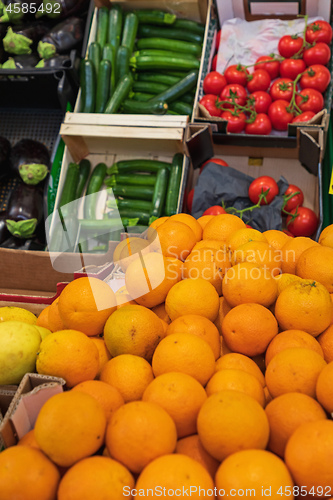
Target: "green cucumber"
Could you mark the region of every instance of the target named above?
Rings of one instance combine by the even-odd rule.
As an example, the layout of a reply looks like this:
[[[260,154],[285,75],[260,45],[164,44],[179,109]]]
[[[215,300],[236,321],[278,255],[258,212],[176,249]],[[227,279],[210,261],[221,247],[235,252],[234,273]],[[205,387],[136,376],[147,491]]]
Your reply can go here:
[[[168,106],[166,102],[162,100],[154,99],[154,103],[152,99],[146,102],[142,101],[137,101],[130,99],[125,99],[122,103],[122,112],[129,114],[148,114],[163,115],[168,111]]]
[[[184,102],[188,104],[191,104],[193,108],[195,93],[196,92],[189,92],[189,93],[182,95],[181,99],[183,103]]]
[[[146,25],[140,24],[138,30],[138,36],[141,38],[166,38],[174,40],[172,41],[178,40],[185,41],[198,44],[202,44],[203,40],[203,35],[195,33],[181,29],[175,29],[172,27],[165,27]],[[171,41],[170,43],[171,47],[172,45]]]
[[[169,86],[173,85],[182,79],[180,78],[182,77],[177,77],[169,75],[158,73],[152,73],[148,72],[146,73],[138,73],[138,78],[137,76],[138,81],[151,82],[155,82],[164,84]]]
[[[137,218],[139,223],[143,225],[147,225],[148,226],[151,215],[150,211],[146,211],[140,210],[133,208],[122,208],[119,212],[122,219],[124,218],[127,219],[135,219]]]
[[[94,68],[93,62],[89,60],[81,60],[81,71],[80,75],[81,91],[81,112],[86,113],[93,113],[95,109],[96,83],[95,69]]]
[[[164,162],[156,160],[146,159],[137,159],[133,160],[123,160],[116,162],[110,167],[106,170],[108,175],[117,174],[128,174],[131,172],[140,172],[157,173],[160,169],[165,168],[171,169],[171,163]]]
[[[93,42],[89,45],[88,52],[88,59],[92,61],[94,66],[96,81],[96,83],[98,78],[99,64],[101,60],[101,47],[99,43],[97,42]]]
[[[140,92],[135,92],[137,93],[133,93],[133,94],[131,97],[132,100],[137,101],[142,101],[146,102],[155,97],[155,94],[151,94]]]
[[[104,163],[100,163],[95,166],[91,174],[89,179],[84,201],[84,219],[96,219],[96,206],[99,192],[103,184],[106,173],[107,168]]]
[[[161,83],[153,82],[135,81],[133,84],[132,89],[134,92],[138,92],[149,93],[156,95],[161,93],[165,91],[169,88],[169,86]]]
[[[173,157],[168,186],[165,205],[165,215],[169,216],[173,215],[177,213],[177,209],[180,189],[180,185],[182,176],[183,168],[183,155],[180,153],[176,153]]]
[[[180,55],[180,51],[175,51],[160,49],[146,48],[148,49],[142,49],[138,50],[133,53],[133,56],[137,57],[140,56],[158,56],[173,57],[177,57]],[[197,59],[197,57],[193,55],[189,54],[186,56],[195,59]],[[141,39],[144,40],[151,40],[149,39]]]
[[[109,43],[108,43],[104,46],[102,54],[102,59],[110,61],[111,65],[111,73],[110,88],[109,97],[111,97],[114,91],[116,84],[116,77],[115,73],[116,61],[116,52],[114,46]]]
[[[106,7],[102,7],[98,9],[97,20],[97,25],[96,40],[100,45],[103,48],[107,42],[108,33],[109,19],[109,11]]]
[[[133,83],[133,79],[130,73],[126,74],[119,81],[112,96],[111,97],[108,102],[104,113],[111,114],[116,113],[124,101],[127,97],[131,89]]]
[[[106,60],[102,60],[100,63],[99,68],[97,85],[96,98],[96,102],[95,113],[104,113],[107,103],[109,99],[110,92],[111,76],[111,65],[110,61]]]
[[[112,45],[116,53],[120,43],[122,31],[123,16],[121,7],[118,5],[114,5],[111,9],[109,13],[108,41],[108,43]]]
[[[116,84],[122,77],[128,73],[129,73],[129,63],[130,57],[131,55],[129,50],[128,47],[124,46],[121,45],[118,49],[117,51],[116,60],[115,72]]]
[[[185,102],[179,101],[177,101],[170,104],[170,109],[181,115],[187,115],[191,116],[193,111],[193,105],[190,104]]]
[[[90,172],[91,168],[91,164],[89,160],[85,159],[84,159],[80,161],[79,166],[79,178],[77,183],[76,196],[77,199],[81,197],[83,193],[84,189],[85,186],[89,177]]]
[[[146,50],[150,49],[155,50],[164,50],[169,52],[182,53],[196,57],[200,57],[202,50],[201,45],[184,41],[166,38],[151,37],[149,38],[142,38],[138,40],[137,45],[138,50]]]
[[[166,114],[169,115],[178,115],[180,114],[169,109],[168,110]]]
[[[187,93],[193,89],[196,85],[198,77],[198,71],[191,71],[185,77],[162,93],[153,98],[150,102],[158,101],[162,100],[168,103],[168,104],[179,99],[183,95]]]
[[[169,169],[165,168],[161,169],[157,172],[157,175],[152,202],[152,208],[151,215],[155,217],[161,217],[163,212],[166,197],[167,193],[169,176]]]
[[[152,202],[150,201],[135,199],[117,199],[117,204],[119,212],[121,213],[123,209],[128,209],[151,212]]]
[[[114,196],[117,197],[131,198],[141,200],[146,200],[151,201],[153,196],[154,190],[154,186],[139,186],[127,185],[115,184],[112,188]]]
[[[162,74],[169,75],[176,77],[180,79],[185,77],[187,73],[187,71],[177,71],[167,70],[162,73]]]
[[[155,71],[160,70],[179,70],[186,71],[195,70],[195,69],[199,70],[200,66],[200,61],[196,59],[191,58],[187,58],[185,54],[180,54],[179,57],[157,56],[144,56],[134,57],[136,56],[130,58],[130,66],[139,71],[144,71],[151,70]]]
[[[130,173],[132,174],[123,174],[113,175],[105,180],[105,184],[110,187],[117,185],[136,186],[154,186],[156,181],[156,175],[152,174],[147,174],[141,173],[136,174]]]
[[[79,178],[79,170],[80,168],[78,164],[74,163],[69,163],[61,196],[59,206],[61,208],[69,203],[70,203],[76,199],[76,194],[77,186]]]
[[[137,34],[139,23],[138,16],[133,12],[126,14],[124,25],[123,34],[122,36],[121,45],[127,47],[129,50],[131,56],[132,54]]]
[[[114,218],[90,220],[92,219],[79,219],[80,226],[83,231],[90,234],[90,235],[95,234],[96,236],[120,229],[124,227],[131,227],[137,225],[138,221],[138,218],[123,218],[121,221],[118,216]]]
[[[173,25],[173,28],[178,29],[191,31],[198,34],[202,36],[204,36],[205,31],[205,27],[203,24],[187,19],[176,19]]]
[[[145,10],[134,10],[137,16],[140,24],[141,23],[156,25],[169,25],[173,24],[176,20],[177,16],[174,14],[164,12],[160,10]]]

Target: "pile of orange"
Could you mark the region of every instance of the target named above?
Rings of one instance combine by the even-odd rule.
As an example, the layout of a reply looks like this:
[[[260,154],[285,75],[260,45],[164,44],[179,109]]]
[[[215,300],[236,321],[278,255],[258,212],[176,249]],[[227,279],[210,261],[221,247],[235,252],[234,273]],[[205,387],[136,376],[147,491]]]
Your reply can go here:
[[[256,497],[291,498],[301,496],[320,498],[333,496],[333,225],[323,230],[318,243],[308,238],[292,238],[279,231],[260,232],[247,227],[239,217],[227,214],[195,219],[186,213],[155,220],[147,232],[148,244],[142,245],[129,239],[115,253],[125,274],[125,288],[115,295],[106,283],[90,278],[80,278],[67,285],[57,300],[37,317],[37,325],[52,331],[42,340],[36,362],[37,372],[62,377],[66,380],[66,391],[51,397],[41,408],[33,429],[14,446],[0,453],[0,499],[77,500],[110,498],[116,500],[137,495],[152,497],[162,491],[161,497],[183,496],[191,489],[191,497],[212,496],[215,486],[220,500],[226,496],[243,496],[246,490],[254,491]]]

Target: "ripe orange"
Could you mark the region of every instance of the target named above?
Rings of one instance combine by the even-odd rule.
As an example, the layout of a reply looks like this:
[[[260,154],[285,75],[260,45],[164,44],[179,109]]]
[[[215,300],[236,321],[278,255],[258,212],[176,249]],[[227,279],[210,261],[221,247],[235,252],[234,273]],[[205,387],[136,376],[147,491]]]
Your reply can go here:
[[[40,313],[37,318],[35,325],[36,326],[40,326],[49,329],[48,316],[50,306],[46,306]]]
[[[255,356],[264,352],[270,342],[278,332],[278,324],[273,314],[267,309],[259,304],[249,303],[247,304],[241,304],[233,308],[226,316],[222,325],[222,332],[224,339],[231,350],[248,356]]]
[[[294,274],[284,273],[277,275],[274,277],[277,283],[278,291],[278,295],[288,286],[292,283],[302,281],[302,279]]]
[[[201,217],[197,219],[198,222],[201,226],[203,231],[207,223],[215,216],[213,215],[204,215],[206,216],[201,216]]]
[[[102,369],[107,362],[107,361],[111,359],[111,355],[108,350],[105,343],[103,338],[99,337],[90,337],[90,338],[98,349],[99,357],[99,369],[97,374],[97,378],[100,374]]]
[[[236,248],[233,253],[231,261],[233,265],[244,262],[248,262],[256,265],[262,267],[274,276],[281,272],[281,252],[270,246],[267,242],[261,241],[248,241],[248,242]]]
[[[215,326],[217,327],[221,337],[222,335],[222,325],[224,318],[226,315],[231,309],[231,307],[223,296],[219,298],[219,310],[218,315],[215,321],[214,322]],[[221,338],[222,342],[223,344],[223,338],[222,340]]]
[[[331,224],[323,229],[320,234],[319,239],[318,241],[320,245],[325,246],[327,246],[333,248],[333,224]]]
[[[192,216],[188,214],[184,213],[179,213],[174,215],[173,215],[168,219],[171,221],[176,221],[184,223],[190,227],[194,233],[196,237],[197,241],[200,241],[202,237],[202,233],[203,231],[201,226],[196,219]]]
[[[167,329],[166,334],[168,335],[176,333],[188,333],[196,335],[206,341],[210,346],[214,353],[215,359],[219,359],[221,348],[220,335],[216,326],[209,320],[203,316],[192,314],[180,316],[180,317],[171,322]]]
[[[66,328],[62,319],[60,316],[59,307],[59,301],[60,297],[59,295],[52,303],[49,307],[48,310],[48,324],[47,328],[53,332],[54,332],[65,329]]]
[[[112,314],[107,321],[104,328],[104,340],[112,357],[122,354],[131,354],[141,356],[146,359],[150,360],[155,349],[159,342],[164,336],[164,330],[161,322],[157,315],[147,308],[140,305],[128,305],[119,309]]]
[[[215,366],[216,371],[228,369],[233,369],[242,370],[252,375],[257,378],[257,379],[264,388],[265,384],[265,380],[264,376],[262,372],[256,363],[249,357],[242,354],[236,353],[229,353],[222,356],[216,361]]]
[[[287,441],[295,430],[304,423],[317,420],[322,420],[327,418],[325,412],[318,402],[308,395],[294,392],[291,392],[280,395],[267,404],[265,410],[270,426],[270,435],[268,445],[268,449],[283,458]]]
[[[93,456],[84,459],[77,463],[69,469],[61,480],[59,486],[57,500],[87,500],[107,498],[112,498],[112,500],[122,500],[124,496],[124,490],[127,491],[133,490],[135,482],[131,473],[121,464],[113,459],[101,456]]]
[[[208,382],[206,388],[207,395],[209,396],[218,392],[226,390],[239,391],[253,397],[263,408],[265,403],[265,398],[264,391],[262,386],[256,377],[244,371],[236,369],[228,369],[226,370],[220,370],[215,373]]]
[[[219,296],[212,284],[201,278],[196,279],[185,279],[174,285],[169,292],[166,298],[165,303],[166,311],[172,321],[183,315],[192,314],[197,314],[205,317],[212,321],[216,319],[219,309]]]
[[[326,365],[324,359],[316,352],[309,348],[289,348],[282,351],[274,356],[268,365],[265,374],[266,384],[270,393],[274,398],[283,394],[293,392],[299,392],[315,398],[315,392],[316,384],[319,374]]]
[[[157,235],[159,239],[159,243],[162,250],[163,255],[184,261],[191,251],[197,241],[198,241],[196,236],[192,229],[186,224],[182,222],[168,220],[156,229]]]
[[[98,380],[88,380],[77,385],[72,388],[72,391],[78,391],[86,393],[94,397],[104,410],[107,421],[109,421],[114,411],[124,404],[125,402],[122,396],[118,390],[110,385],[102,381]]]
[[[203,239],[209,239],[218,240],[222,241],[226,243],[231,234],[238,230],[246,227],[246,224],[238,217],[234,215],[230,214],[221,214],[216,216],[208,222],[203,231]]]
[[[209,248],[215,250],[220,250],[227,251],[227,247],[226,247],[225,243],[222,242],[218,240],[203,239],[198,242],[195,245],[192,250],[192,252],[204,248]]]
[[[277,299],[275,306],[275,315],[281,329],[284,330],[296,329],[304,331],[316,337],[321,333],[330,325],[332,313],[332,303],[331,298],[326,288],[318,282],[310,280],[305,280],[292,283],[281,292]]]
[[[54,395],[46,401],[39,412],[35,425],[35,437],[38,444],[44,453],[56,464],[62,466],[69,467],[78,461],[95,453],[103,445],[106,426],[106,419],[105,412],[96,399],[89,395],[78,391],[69,391]]]
[[[282,263],[281,267],[283,273],[296,274],[296,265],[301,254],[307,249],[313,246],[320,246],[317,242],[308,237],[298,237],[294,238],[290,238],[281,249]]]
[[[258,241],[267,243],[267,240],[264,234],[259,231],[255,229],[246,227],[238,230],[231,234],[227,240],[226,243],[229,250],[232,254],[236,249],[242,245],[251,241]]]
[[[62,330],[49,335],[41,342],[38,354],[37,353],[36,369],[39,374],[49,375],[64,378],[68,387],[72,387],[77,384],[86,380],[90,380],[95,378],[99,369],[99,355],[98,350],[93,341],[82,332],[74,330]]]
[[[208,471],[213,479],[220,463],[210,455],[203,447],[199,438],[198,434],[194,434],[183,438],[177,441],[176,453],[188,456],[201,464]]]
[[[316,389],[316,397],[319,402],[328,413],[333,413],[333,362],[329,362],[324,368],[321,372],[317,380]]]
[[[150,309],[161,319],[163,320],[168,324],[172,323],[170,318],[166,312],[165,308],[165,304],[164,302]]]
[[[203,405],[199,413],[197,422],[198,434],[202,444],[208,453],[221,462],[228,456],[242,449],[249,449],[253,448],[264,449],[267,444],[269,436],[269,424],[264,410],[256,400],[246,394],[236,391],[222,391],[209,396]]]
[[[126,305],[135,304],[136,304],[136,301],[132,299],[132,298],[129,294],[125,286],[119,289],[115,292],[115,296],[117,304],[117,309]]]
[[[162,340],[155,350],[152,361],[152,366],[155,377],[170,372],[179,372],[187,374],[193,377],[203,385],[205,385],[214,372],[215,368],[215,359],[213,351],[207,342],[200,337],[187,333],[170,334]]]
[[[178,372],[169,372],[161,375],[155,378],[147,387],[142,397],[142,401],[149,401],[157,404],[166,410],[176,424],[178,438],[190,435],[196,432],[196,424],[197,416],[202,405],[207,397],[205,390],[197,380],[187,374]]]
[[[144,401],[134,401],[121,406],[113,415],[108,425],[106,435],[106,445],[111,457],[117,460],[127,467],[132,473],[140,473],[150,462],[158,457],[171,453],[175,450],[177,439],[177,433],[175,424],[167,412],[161,407],[155,403]]]
[[[126,239],[120,242],[114,252],[113,261],[120,266],[121,270],[125,272],[130,264],[139,257],[140,253],[142,255],[147,254],[152,251],[156,242],[152,242],[147,239],[142,238],[138,237],[126,237]],[[119,255],[118,259],[115,258],[115,254]]]
[[[267,348],[265,357],[265,361],[266,367],[273,357],[284,349],[296,347],[307,348],[311,349],[316,352],[323,357],[323,351],[318,341],[314,337],[307,333],[301,330],[285,330],[287,331],[280,332],[270,343]]]
[[[222,284],[222,292],[224,297],[231,306],[247,303],[257,303],[267,307],[275,301],[277,296],[277,283],[269,270],[250,262],[244,262],[235,265],[226,272]]]
[[[34,429],[32,429],[26,433],[17,443],[17,445],[20,445],[29,446],[40,450],[40,448],[37,443],[34,432]]]
[[[333,361],[333,325],[330,325],[326,330],[317,337],[317,339],[323,351],[325,361],[329,363],[329,362]]]
[[[140,400],[147,386],[151,383],[154,378],[151,365],[142,357],[129,354],[125,354],[117,356],[106,363],[100,375],[100,380],[116,388],[120,393],[126,402],[137,400]]]
[[[234,492],[251,492],[251,496],[255,496],[256,498],[263,499],[267,496],[275,500],[285,497],[289,497],[289,492],[293,491],[294,484],[291,475],[283,461],[272,453],[265,450],[243,450],[235,453],[224,460],[220,466],[216,474],[216,486],[218,491],[223,493],[218,493],[218,500],[223,499],[227,496],[234,496]],[[292,492],[289,498],[293,498]]]
[[[314,280],[318,281],[327,288],[328,292],[333,293],[333,248],[319,245],[320,246],[315,246],[308,249],[302,253],[297,263],[296,270],[296,274],[302,278]]]
[[[168,216],[165,216],[161,217],[152,222],[149,227],[155,229],[155,230],[162,224],[168,220],[169,218]]]
[[[70,282],[64,289],[59,298],[59,310],[60,316],[66,328],[79,330],[90,336],[94,336],[102,333],[104,325],[109,316],[116,310],[116,301],[114,293],[107,283],[95,278],[82,277]]]
[[[16,499],[33,500],[56,500],[58,486],[60,479],[60,474],[57,468],[41,451],[29,446],[12,446],[4,450],[0,454],[0,470],[1,500],[12,500]]]
[[[277,250],[281,250],[285,243],[291,239],[291,237],[282,231],[278,230],[268,230],[263,232],[263,234],[266,238],[267,242],[274,248]]]
[[[331,494],[333,486],[333,477],[332,473],[333,467],[333,458],[332,454],[333,444],[333,421],[329,420],[318,420],[318,421],[306,423],[300,426],[291,436],[287,444],[285,454],[285,462],[293,477],[295,482],[299,486],[305,486],[310,494],[313,487],[312,492],[319,497],[326,493]]]

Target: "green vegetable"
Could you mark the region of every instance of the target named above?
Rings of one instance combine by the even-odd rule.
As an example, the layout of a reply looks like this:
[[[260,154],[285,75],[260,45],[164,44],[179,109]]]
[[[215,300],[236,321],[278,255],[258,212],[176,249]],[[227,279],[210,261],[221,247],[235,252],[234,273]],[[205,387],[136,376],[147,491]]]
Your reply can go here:
[[[20,55],[25,54],[31,54],[32,52],[31,46],[33,41],[25,36],[14,32],[12,28],[8,27],[7,33],[3,40],[3,46],[5,51],[10,54]]]
[[[191,116],[193,110],[193,106],[185,102],[177,101],[170,104],[170,109],[181,115],[187,115]]]
[[[96,98],[96,102],[95,113],[104,113],[107,103],[109,99],[110,92],[111,76],[111,65],[110,61],[106,60],[102,60],[99,65],[98,79],[97,84]]]
[[[174,40],[178,40],[185,41],[198,44],[202,44],[203,40],[203,35],[195,33],[181,29],[175,29],[172,27],[165,27],[146,25],[140,24],[138,30],[138,36],[141,38],[168,38]]]
[[[88,52],[88,59],[92,61],[94,67],[95,73],[95,77],[97,83],[98,80],[98,76],[99,66],[101,59],[102,53],[100,44],[97,42],[93,42],[89,45]]]
[[[113,46],[116,53],[120,43],[122,31],[122,22],[123,16],[121,7],[118,5],[114,5],[111,9],[109,13],[109,20],[108,39],[108,43]]]
[[[137,16],[140,24],[141,23],[156,25],[169,25],[173,24],[176,20],[176,15],[174,14],[164,12],[160,10],[134,10]]]
[[[81,230],[90,234],[91,237],[94,233],[97,236],[101,235],[101,234],[117,230],[121,230],[125,227],[131,227],[137,225],[139,218],[126,218],[120,219],[118,216],[114,218],[90,220],[92,219],[80,219],[79,222],[81,226]]]
[[[142,56],[134,57],[136,56],[130,58],[130,66],[139,71],[144,71],[151,70],[155,71],[160,70],[183,70],[188,71],[200,68],[200,61],[192,58],[188,58],[184,55],[179,54],[179,57],[157,56]]]
[[[140,186],[115,184],[112,188],[114,196],[119,197],[130,198],[142,200],[151,200],[153,195],[154,190],[154,186]]]
[[[129,73],[129,67],[130,53],[129,48],[124,46],[120,46],[117,51],[116,60],[115,73],[116,83],[124,76]]]
[[[110,187],[117,185],[136,186],[154,186],[156,181],[156,175],[153,175],[141,173],[135,174],[132,173],[128,174],[123,174],[113,175],[105,180],[105,184]]]
[[[146,102],[142,101],[137,101],[130,99],[125,99],[122,104],[122,112],[130,114],[150,114],[163,115],[167,112],[168,108],[167,103],[163,100],[151,100]]]
[[[169,75],[159,73],[155,73],[147,72],[148,73],[140,72],[142,73],[138,73],[138,81],[151,82],[155,82],[164,84],[169,86],[173,85],[182,79],[180,78],[182,77],[177,77]]]
[[[122,219],[125,218],[125,220],[128,219],[137,219],[139,223],[143,224],[144,225],[148,225],[151,216],[150,211],[145,211],[132,208],[122,208],[119,212]]]
[[[16,65],[14,59],[10,57],[4,64],[3,62],[2,69],[16,69]]]
[[[205,27],[203,24],[187,19],[176,19],[173,25],[174,28],[184,30],[188,30],[198,34],[204,37]]]
[[[91,164],[89,160],[85,159],[84,159],[80,161],[79,166],[79,177],[77,182],[76,195],[75,197],[78,199],[82,196],[84,188],[88,180],[91,168]]]
[[[175,84],[167,89],[167,90],[159,94],[150,101],[151,102],[163,100],[169,104],[170,103],[179,99],[180,97],[194,88],[197,82],[198,76],[198,71],[191,71],[185,77]]]
[[[107,166],[103,163],[99,163],[99,164],[95,166],[90,176],[85,196],[84,205],[84,218],[89,219],[96,219],[96,206],[99,192],[103,184],[106,173]]]
[[[107,60],[111,63],[111,71],[110,88],[109,97],[111,97],[114,91],[116,84],[116,52],[114,46],[113,46],[109,43],[108,43],[104,46],[102,54],[102,59]]]
[[[157,173],[160,169],[165,168],[171,169],[171,163],[164,162],[156,160],[146,159],[136,159],[132,160],[123,160],[116,162],[110,167],[106,170],[108,175],[117,174],[128,174],[131,172],[140,172]]]
[[[119,81],[117,85],[113,94],[109,100],[106,107],[105,112],[109,114],[116,113],[124,101],[127,97],[131,89],[133,82],[133,77],[129,74],[123,76]]]
[[[164,207],[165,200],[167,192],[169,176],[169,169],[164,168],[157,171],[157,177],[154,189],[154,192],[152,202],[152,208],[151,215],[157,217],[161,217]]]
[[[109,11],[106,7],[102,7],[98,9],[97,21],[97,25],[96,40],[100,45],[103,48],[107,42],[108,35],[109,19]]]
[[[6,224],[7,228],[12,235],[24,239],[30,239],[34,235],[38,220],[34,218],[32,219],[22,220],[18,221],[10,220],[6,220]]]
[[[159,49],[152,49],[148,48],[150,49],[143,49],[135,51],[133,54],[134,57],[145,56],[150,56],[155,57],[153,56],[175,57],[179,57],[180,53],[176,51],[167,50]],[[189,57],[193,59],[197,59],[194,55],[188,54],[187,57]],[[145,40],[149,40],[147,39],[142,39]]]
[[[169,88],[169,86],[161,83],[151,82],[137,81],[133,83],[132,89],[135,93],[136,92],[150,93],[155,95],[163,92]]]
[[[96,79],[94,67],[92,61],[88,60],[81,60],[81,73],[80,77],[81,87],[81,112],[86,113],[93,113],[95,109],[96,83]]]
[[[177,213],[178,202],[180,189],[180,185],[182,176],[183,168],[183,154],[177,153],[173,157],[168,186],[167,191],[165,206],[165,215],[170,216]]]
[[[61,208],[69,203],[73,202],[76,198],[78,181],[79,181],[79,172],[80,168],[78,164],[74,163],[69,163],[62,192],[60,200],[59,207]]]
[[[136,38],[139,24],[138,16],[133,12],[126,14],[124,24],[123,33],[121,43],[121,45],[127,47],[131,55],[132,54]]]
[[[201,45],[196,43],[192,43],[175,39],[171,40],[168,38],[163,38],[152,37],[148,38],[143,38],[138,40],[137,45],[139,50],[146,50],[150,49],[155,50],[155,49],[169,51],[167,52],[184,53],[196,57],[200,57],[202,50]]]
[[[155,97],[155,94],[150,94],[139,92],[137,92],[130,96],[130,100],[131,99],[135,101],[142,101],[146,102]]]
[[[56,55],[56,49],[55,45],[45,42],[44,42],[40,40],[37,47],[37,51],[40,58],[46,60],[51,58]]]
[[[136,199],[117,199],[117,205],[120,213],[122,213],[123,208],[124,210],[129,209],[141,211],[145,211],[150,212],[151,208],[151,201],[142,200]]]

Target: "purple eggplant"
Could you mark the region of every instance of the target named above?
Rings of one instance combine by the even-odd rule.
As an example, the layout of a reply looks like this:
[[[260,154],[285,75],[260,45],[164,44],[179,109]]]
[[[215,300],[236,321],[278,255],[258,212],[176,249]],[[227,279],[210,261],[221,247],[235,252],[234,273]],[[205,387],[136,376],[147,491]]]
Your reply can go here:
[[[10,157],[11,147],[10,143],[6,138],[2,137],[0,137],[0,180],[6,177],[10,172]]]
[[[43,188],[39,186],[33,186],[23,183],[19,183],[14,189],[9,197],[8,204],[6,224],[8,229],[13,236],[20,238],[31,238],[35,233],[37,228],[43,221]]]
[[[30,250],[31,240],[29,239],[18,238],[14,236],[9,235],[11,236],[2,243],[0,243],[0,247],[9,249],[14,250]]]
[[[10,159],[11,163],[11,169],[14,175],[21,178],[25,184],[35,185],[43,181],[49,172],[50,162],[50,155],[48,149],[40,142],[30,139],[22,139],[15,144],[11,151]]]
[[[13,59],[15,66],[16,69],[30,69],[35,68],[39,61],[39,57],[37,53],[33,53],[31,54],[18,55],[13,58]]]
[[[89,0],[42,0],[42,5],[39,10],[36,16],[37,18],[43,15],[53,19],[61,19],[81,13],[89,4]]]
[[[42,60],[43,59],[47,59],[54,56],[56,54],[67,54],[73,49],[82,41],[84,34],[84,22],[81,18],[71,17],[53,27],[41,40],[38,45],[38,52]]]
[[[58,68],[67,68],[71,67],[72,63],[70,56],[66,55],[58,55],[56,54],[55,56],[50,58],[51,59],[41,59],[35,67],[38,68],[48,68],[53,69]]]
[[[10,232],[9,232],[6,224],[6,220],[8,217],[7,213],[5,212],[1,212],[0,215],[0,244],[2,243],[11,236]]]

